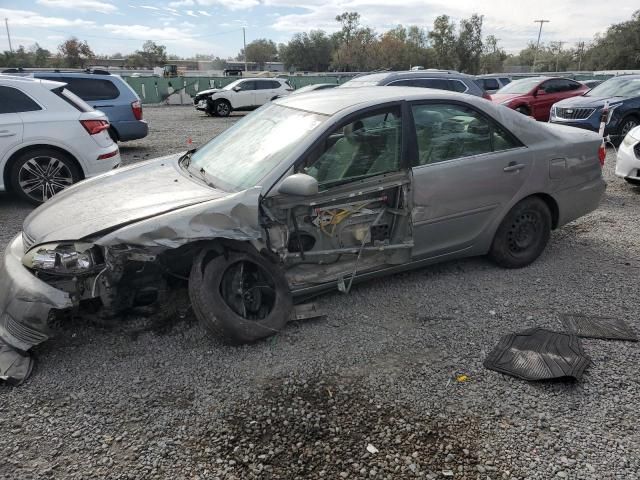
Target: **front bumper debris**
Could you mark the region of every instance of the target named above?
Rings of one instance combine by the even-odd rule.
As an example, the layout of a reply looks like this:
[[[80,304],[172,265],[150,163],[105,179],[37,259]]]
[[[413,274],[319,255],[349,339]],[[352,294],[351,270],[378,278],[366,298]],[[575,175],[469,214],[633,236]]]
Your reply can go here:
[[[31,371],[31,360],[26,353],[30,348],[43,342],[50,337],[48,322],[51,311],[68,309],[73,306],[71,299],[67,293],[54,288],[36,277],[22,265],[22,257],[24,253],[22,238],[20,234],[9,245],[0,264],[0,380],[19,384],[27,378]]]

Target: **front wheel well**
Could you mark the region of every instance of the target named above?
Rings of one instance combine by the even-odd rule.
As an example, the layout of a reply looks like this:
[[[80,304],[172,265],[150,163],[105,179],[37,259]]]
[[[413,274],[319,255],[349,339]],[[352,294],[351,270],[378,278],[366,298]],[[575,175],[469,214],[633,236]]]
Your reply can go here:
[[[55,150],[69,157],[74,163],[80,173],[81,180],[85,178],[84,171],[80,163],[74,155],[62,148],[53,145],[45,144],[38,144],[34,145],[29,145],[18,150],[11,155],[6,163],[3,174],[3,179],[5,188],[8,192],[11,188],[10,181],[10,173],[14,164],[21,155],[27,152],[43,148]]]

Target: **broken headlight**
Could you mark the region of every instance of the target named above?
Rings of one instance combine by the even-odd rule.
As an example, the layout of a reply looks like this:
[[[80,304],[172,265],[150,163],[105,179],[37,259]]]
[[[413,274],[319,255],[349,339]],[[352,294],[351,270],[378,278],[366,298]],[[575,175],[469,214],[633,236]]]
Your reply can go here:
[[[22,261],[27,268],[61,274],[68,274],[85,273],[91,271],[96,267],[103,263],[102,254],[99,248],[89,243],[66,243],[45,244],[30,249],[24,256]]]

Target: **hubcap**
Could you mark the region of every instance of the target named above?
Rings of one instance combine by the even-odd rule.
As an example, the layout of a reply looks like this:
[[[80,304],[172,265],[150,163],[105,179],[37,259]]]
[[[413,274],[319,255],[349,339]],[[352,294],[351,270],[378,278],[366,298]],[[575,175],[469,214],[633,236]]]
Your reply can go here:
[[[270,276],[261,267],[254,263],[245,261],[240,261],[229,266],[223,275],[220,287],[220,292],[227,305],[238,315],[248,320],[261,320],[267,317],[274,307],[276,298],[275,289]]]
[[[217,106],[217,110],[219,114],[224,115],[225,115],[228,113],[229,109],[228,105],[225,103],[219,103]]]
[[[514,221],[508,234],[508,243],[509,249],[512,253],[517,254],[525,252],[533,246],[534,246],[537,241],[540,223],[538,216],[532,212],[525,212]]]
[[[53,157],[34,157],[25,162],[20,169],[18,175],[19,185],[23,192],[31,198],[42,203],[67,187],[73,184],[73,176],[70,170],[65,163],[58,159]]]

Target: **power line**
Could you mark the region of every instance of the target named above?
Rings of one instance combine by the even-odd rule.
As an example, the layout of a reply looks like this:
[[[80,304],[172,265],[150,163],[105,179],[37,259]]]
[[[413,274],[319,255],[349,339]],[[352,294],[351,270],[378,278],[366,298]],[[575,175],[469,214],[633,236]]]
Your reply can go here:
[[[541,20],[534,20],[534,23],[540,23],[539,33],[538,36],[536,48],[532,67],[532,71],[535,72],[536,63],[538,54],[541,35],[542,28],[544,23],[548,23],[551,21],[549,20],[539,19]]]

